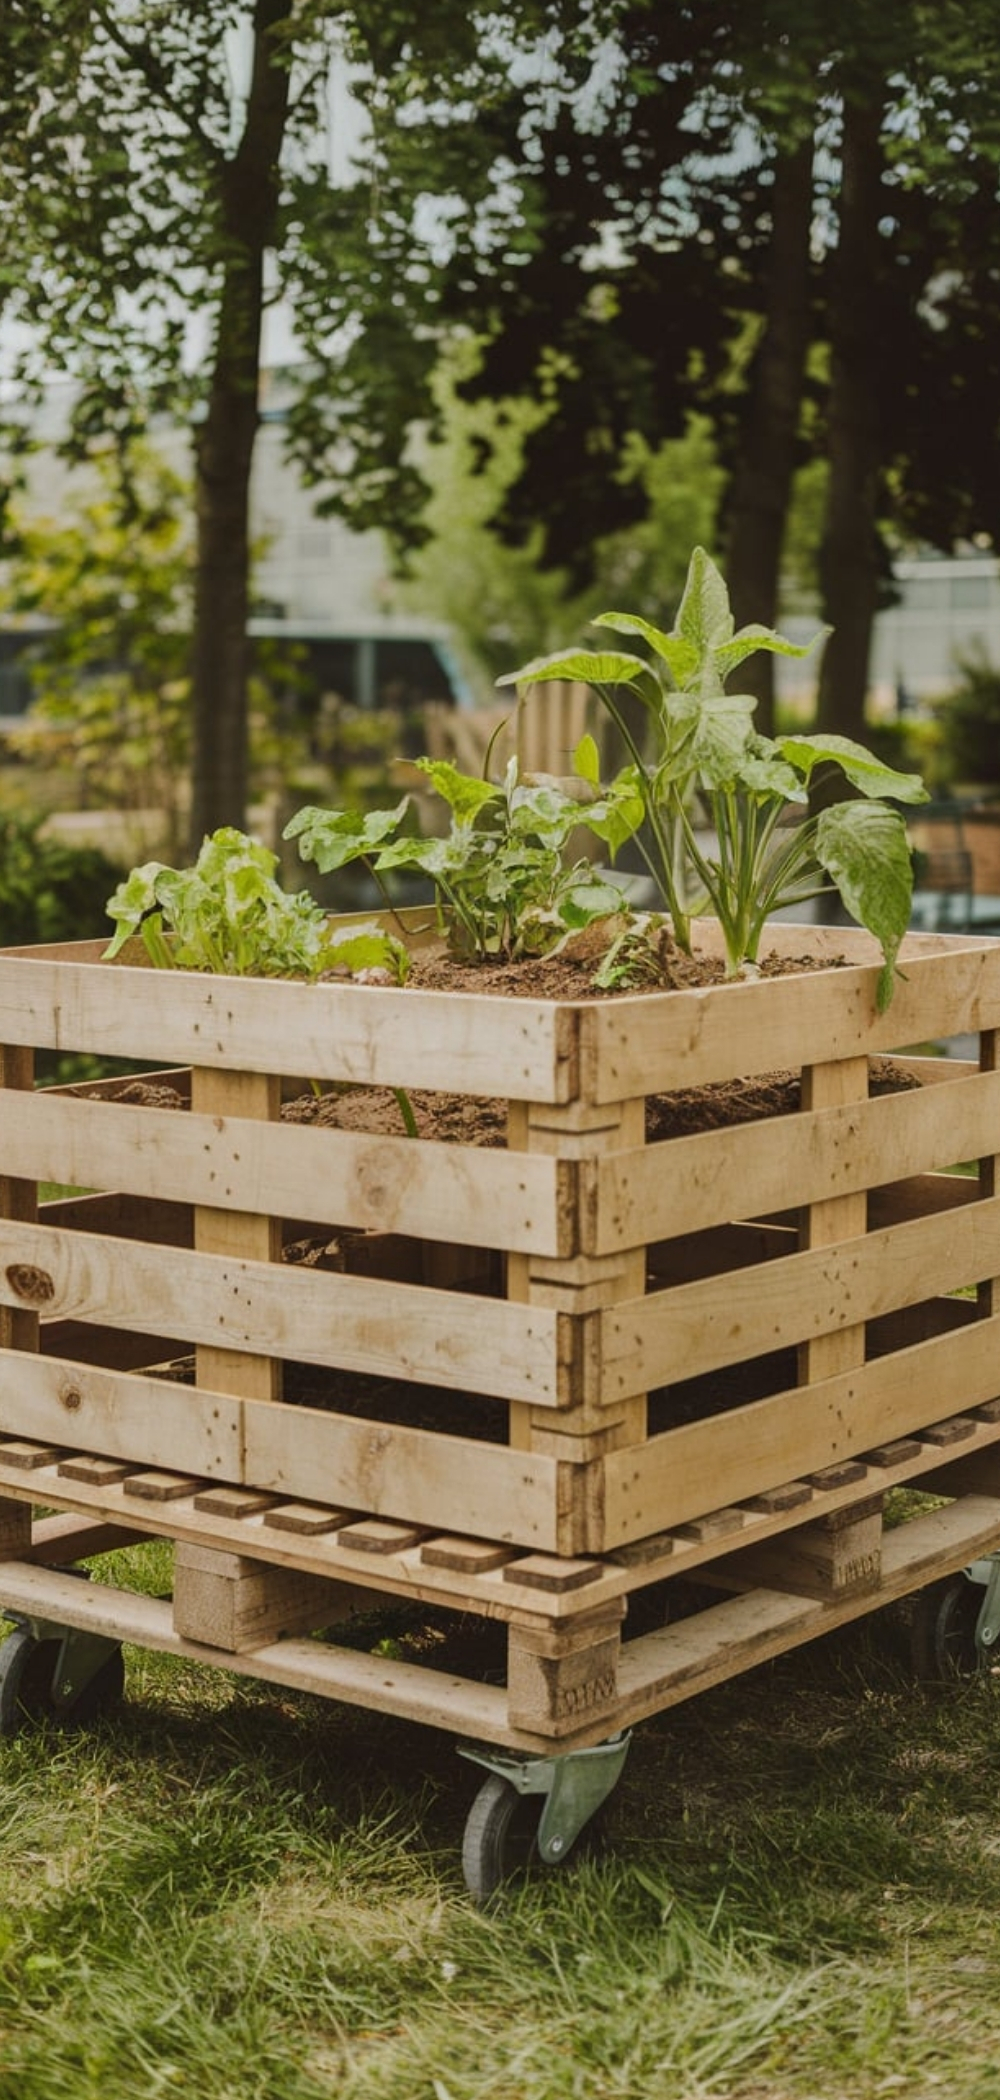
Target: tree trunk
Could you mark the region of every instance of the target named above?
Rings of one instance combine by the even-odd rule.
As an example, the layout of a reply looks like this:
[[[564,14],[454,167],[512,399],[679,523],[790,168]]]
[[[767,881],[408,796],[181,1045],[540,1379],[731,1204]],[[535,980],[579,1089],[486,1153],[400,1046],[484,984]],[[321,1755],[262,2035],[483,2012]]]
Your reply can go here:
[[[809,335],[809,252],[813,197],[813,142],[811,136],[777,160],[773,193],[772,236],[763,332],[754,367],[744,427],[741,456],[731,484],[727,569],[731,600],[737,626],[754,622],[773,627],[778,624],[781,552],[794,467],[802,389]],[[763,735],[774,734],[774,657],[761,653],[747,662],[740,672],[741,689],[757,695],[756,725]]]
[[[249,484],[257,428],[264,257],[274,238],[279,162],[288,110],[289,82],[287,55],[276,33],[288,18],[287,0],[255,0],[252,74],[242,135],[233,158],[221,164],[219,199],[222,287],[207,410],[196,436],[197,559],[191,669],[193,738],[190,844],[196,852],[205,834],[224,824],[245,829],[248,781]]]
[[[877,515],[880,456],[876,387],[877,359],[883,103],[880,93],[864,101],[844,103],[843,164],[838,250],[833,277],[833,300],[830,324],[831,370],[828,418],[829,486],[820,564],[824,617],[833,629],[823,654],[816,719],[819,729],[863,740],[870,646],[879,589]]]

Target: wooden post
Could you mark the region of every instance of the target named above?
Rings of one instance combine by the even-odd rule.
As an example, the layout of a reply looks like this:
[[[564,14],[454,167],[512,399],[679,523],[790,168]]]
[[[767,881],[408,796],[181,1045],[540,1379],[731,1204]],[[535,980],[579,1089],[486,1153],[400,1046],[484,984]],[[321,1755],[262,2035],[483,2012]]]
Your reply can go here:
[[[800,1222],[800,1247],[806,1249],[822,1248],[863,1235],[867,1228],[867,1191],[863,1190],[817,1202],[802,1211]],[[804,1068],[801,1083],[801,1107],[805,1112],[868,1099],[868,1060],[862,1056]],[[865,1362],[865,1329],[863,1324],[842,1327],[804,1342],[799,1348],[799,1375],[801,1383],[814,1383]]]
[[[1000,1276],[980,1280],[977,1289],[977,1313],[980,1318],[991,1318],[1000,1310]],[[997,1195],[1000,1184],[997,1171],[1000,1153],[983,1156],[979,1161],[979,1191],[981,1198],[988,1199]],[[980,1069],[985,1072],[998,1071],[998,1046],[1000,1042],[1000,1030],[988,1029],[980,1033]]]
[[[272,1075],[198,1067],[192,1070],[192,1111],[218,1118],[276,1120],[280,1113],[280,1080]],[[195,1205],[194,1236],[196,1250],[245,1260],[274,1261],[281,1259],[280,1222],[267,1214]],[[281,1364],[267,1356],[201,1343],[196,1349],[197,1383],[207,1389],[251,1399],[278,1400],[281,1396]]]
[[[603,1550],[601,1475],[605,1453],[645,1442],[647,1423],[646,1393],[608,1397],[602,1363],[600,1321],[606,1307],[644,1294],[646,1282],[646,1250],[643,1246],[602,1257],[583,1253],[580,1211],[587,1198],[583,1164],[610,1149],[633,1149],[644,1143],[645,1101],[643,1097],[600,1107],[577,1101],[562,1106],[510,1103],[508,1140],[512,1149],[556,1154],[570,1171],[570,1209],[574,1221],[567,1253],[559,1259],[519,1254],[508,1255],[508,1296],[515,1301],[553,1308],[563,1315],[560,1375],[563,1403],[556,1411],[513,1402],[510,1412],[511,1446],[567,1461],[559,1550],[569,1554]]]
[[[1,1498],[0,1503],[0,1560],[23,1559],[30,1552],[32,1524],[30,1503],[13,1498]],[[0,1347],[37,1352],[39,1345],[39,1316],[34,1310],[0,1305]],[[0,1177],[0,1218],[32,1224],[37,1219],[37,1182],[4,1175]],[[0,1045],[0,1086],[31,1091],[34,1085],[34,1052],[28,1047]]]

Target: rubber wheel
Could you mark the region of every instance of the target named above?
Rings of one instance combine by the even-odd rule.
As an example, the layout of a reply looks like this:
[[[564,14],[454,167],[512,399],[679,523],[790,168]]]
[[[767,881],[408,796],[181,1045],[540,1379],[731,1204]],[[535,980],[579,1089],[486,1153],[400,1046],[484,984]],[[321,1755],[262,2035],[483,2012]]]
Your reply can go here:
[[[13,1738],[27,1726],[52,1717],[51,1688],[60,1645],[54,1638],[40,1641],[26,1628],[18,1627],[0,1643],[0,1738]]]
[[[541,1795],[523,1795],[506,1779],[494,1773],[487,1779],[476,1796],[466,1822],[462,1850],[462,1865],[467,1888],[475,1903],[485,1907],[511,1879],[525,1877],[539,1860],[536,1841],[544,1800]]]
[[[911,1655],[916,1676],[934,1683],[976,1675],[984,1668],[976,1646],[975,1632],[985,1592],[982,1586],[959,1574],[929,1586],[916,1597],[911,1624]]]
[[[113,1648],[70,1707],[61,1710],[58,1717],[61,1726],[84,1727],[96,1722],[115,1707],[122,1698],[125,1682],[125,1666],[121,1646]]]

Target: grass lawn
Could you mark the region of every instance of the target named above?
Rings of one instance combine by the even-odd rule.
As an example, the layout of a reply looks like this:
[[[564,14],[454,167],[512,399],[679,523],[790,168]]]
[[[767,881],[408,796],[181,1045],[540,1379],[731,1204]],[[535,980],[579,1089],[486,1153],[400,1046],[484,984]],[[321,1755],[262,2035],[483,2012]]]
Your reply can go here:
[[[786,1657],[637,1730],[600,1852],[539,1873],[485,1916],[468,1904],[458,1866],[462,1827],[478,1774],[455,1756],[451,1737],[130,1649],[126,1701],[113,1720],[78,1735],[41,1729],[0,1746],[0,2100],[401,2100],[694,2100],[713,2093],[753,2100],[864,2100],[879,2095],[997,2100],[1000,1966],[1000,1688],[990,1676],[945,1690],[911,1684],[896,1626],[880,1617]],[[163,1547],[134,1549],[130,1579],[166,1588]]]

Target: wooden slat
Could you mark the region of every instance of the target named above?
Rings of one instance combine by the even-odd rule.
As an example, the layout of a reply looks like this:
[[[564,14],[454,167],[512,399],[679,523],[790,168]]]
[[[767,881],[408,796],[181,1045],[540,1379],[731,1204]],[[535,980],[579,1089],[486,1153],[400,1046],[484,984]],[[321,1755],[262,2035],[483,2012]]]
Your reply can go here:
[[[386,1519],[360,1518],[338,1529],[337,1543],[353,1551],[382,1556],[400,1552],[420,1543],[425,1534],[425,1527]]]
[[[728,1274],[723,1289],[717,1277],[683,1285],[608,1309],[602,1320],[603,1345],[609,1369],[624,1391],[657,1387],[681,1375],[687,1378],[873,1318],[971,1284],[1000,1267],[1000,1197],[946,1215],[915,1220],[886,1232],[863,1235],[833,1246],[801,1252]]]
[[[312,1537],[337,1531],[351,1513],[345,1510],[302,1502],[280,1502],[265,1513],[264,1521],[270,1528],[305,1537]]]
[[[995,1396],[1000,1385],[1000,1319],[977,1321],[959,1332],[934,1338],[808,1387],[797,1387],[710,1420],[687,1424],[652,1439],[640,1450],[610,1453],[604,1463],[606,1502],[605,1549],[686,1520],[725,1503],[740,1503],[783,1478],[811,1475],[834,1462],[862,1454],[869,1446],[912,1434],[940,1418],[943,1394],[960,1393],[965,1411]]]
[[[866,941],[870,967],[811,972],[757,982],[672,993],[661,998],[638,996],[593,1003],[581,1016],[581,1084],[594,1099],[601,1101],[853,1056],[887,1051],[899,1045],[1000,1025],[1000,944],[955,937],[927,949],[911,938],[900,953],[906,980],[897,976],[893,1001],[887,1013],[876,1012],[877,944]],[[812,929],[797,928],[800,951],[815,952]],[[858,953],[857,943],[844,941],[843,951]]]
[[[514,1558],[514,1549],[485,1541],[444,1534],[423,1540],[420,1550],[421,1563],[429,1566],[450,1568],[469,1575],[477,1575],[502,1567]]]
[[[1000,1500],[971,1495],[949,1507],[931,1511],[884,1534],[879,1585],[874,1592],[857,1592],[820,1601],[758,1589],[626,1644],[622,1652],[616,1725],[622,1727],[667,1709],[724,1680],[865,1614],[875,1606],[905,1595],[1000,1545]]]
[[[984,1131],[1000,1122],[1000,1073],[984,1073],[925,1090],[889,1095],[814,1112],[706,1132],[606,1157],[594,1168],[594,1209],[590,1251],[597,1253],[692,1232],[740,1218],[755,1217],[941,1169],[978,1154]]]
[[[139,1466],[176,1467],[210,1478],[239,1481],[242,1469],[243,1409],[240,1401],[157,1379],[0,1350],[0,1432],[15,1436],[30,1422],[40,1438],[51,1439],[61,1455],[69,1444],[105,1457],[135,1461]],[[11,1451],[7,1442],[0,1451]]]
[[[559,1161],[486,1148],[289,1123],[252,1128],[233,1114],[218,1117],[69,1097],[46,1090],[11,1103],[0,1089],[0,1155],[19,1174],[101,1188],[115,1188],[184,1205],[197,1200],[239,1210],[263,1205],[275,1216],[553,1255],[565,1251],[567,1231]],[[97,1205],[119,1205],[122,1197],[76,1199],[88,1207],[53,1213],[52,1221],[122,1231],[113,1212],[103,1218]],[[151,1215],[147,1236],[165,1239],[173,1212]]]
[[[557,1314],[543,1307],[523,1307],[482,1298],[359,1277],[171,1249],[0,1221],[0,1304],[23,1306],[26,1288],[44,1293],[45,1312],[143,1330],[153,1306],[162,1333],[185,1343],[199,1342],[269,1356],[360,1371],[551,1406],[560,1404]]]
[[[44,949],[0,953],[0,1008],[10,1044],[81,1050],[100,1055],[271,1072],[278,1057],[282,1070],[300,1077],[374,1085],[387,1084],[543,1101],[567,1100],[575,1089],[575,1011],[556,1002],[326,983],[312,985],[100,964],[101,943],[82,943],[46,956]]]
[[[384,1426],[309,1408],[296,1408],[292,1416],[284,1409],[248,1401],[244,1409],[245,1478],[291,1499],[313,1502],[326,1496],[352,1509],[411,1522],[435,1531],[452,1527],[457,1510],[471,1535],[554,1553],[562,1548],[563,1497],[558,1459],[398,1425]]]
[[[439,1728],[446,1714],[450,1728],[474,1738],[537,1751],[551,1747],[548,1738],[507,1725],[505,1690],[413,1664],[308,1640],[280,1641],[244,1654],[212,1649],[174,1633],[171,1602],[80,1581],[70,1574],[16,1562],[4,1568],[4,1601],[8,1608],[132,1643],[148,1650],[173,1653],[249,1676]],[[600,1731],[576,1731],[587,1740]]]

